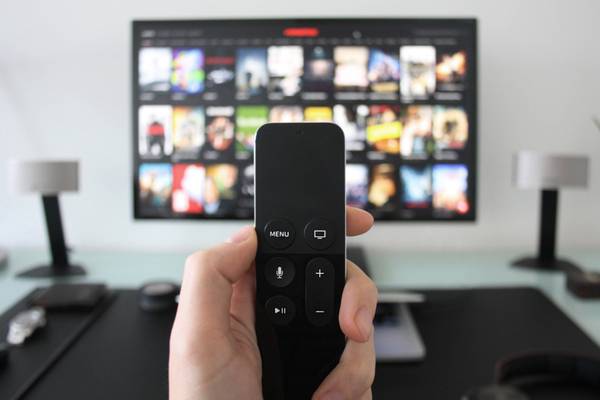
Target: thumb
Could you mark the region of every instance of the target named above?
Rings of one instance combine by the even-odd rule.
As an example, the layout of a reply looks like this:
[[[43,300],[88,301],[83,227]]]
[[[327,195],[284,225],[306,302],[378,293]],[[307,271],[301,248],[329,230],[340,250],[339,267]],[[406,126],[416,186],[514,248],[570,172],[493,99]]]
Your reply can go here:
[[[176,320],[181,322],[194,332],[187,333],[195,334],[208,330],[225,332],[229,330],[230,324],[230,316],[229,316],[233,285],[240,280],[253,265],[257,248],[257,240],[255,231],[252,226],[246,226],[237,232],[226,242],[217,246],[192,254],[186,260]]]

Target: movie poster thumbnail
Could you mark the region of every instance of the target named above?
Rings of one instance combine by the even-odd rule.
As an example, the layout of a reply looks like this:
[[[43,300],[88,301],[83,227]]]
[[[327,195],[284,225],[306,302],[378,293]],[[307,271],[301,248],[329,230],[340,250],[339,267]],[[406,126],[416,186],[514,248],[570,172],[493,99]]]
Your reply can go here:
[[[333,119],[333,112],[331,107],[319,106],[313,106],[309,107],[306,107],[304,111],[304,122],[331,122]]]
[[[235,133],[234,118],[235,107],[231,106],[210,106],[206,108],[206,143],[204,157],[207,160],[216,160],[221,158],[219,157],[231,158]]]
[[[196,107],[176,106],[173,110],[173,155],[178,158],[183,159],[187,158],[192,159],[197,158],[205,140],[205,117],[203,107]]]
[[[470,209],[467,192],[468,186],[468,170],[466,166],[461,164],[435,164],[433,168],[433,207],[440,214],[456,214],[463,215],[468,213]]]
[[[175,164],[173,167],[173,182],[172,205],[172,211],[176,213],[195,214],[200,214],[205,210],[203,205],[204,199],[205,177],[206,173],[204,165],[200,164]]]
[[[403,126],[400,144],[400,152],[402,157],[406,159],[427,159],[433,152],[434,148],[434,144],[432,132],[432,126],[433,110],[431,106],[425,105],[413,105],[406,107],[403,118]]]
[[[362,92],[367,90],[369,83],[367,75],[367,65],[369,57],[369,48],[361,46],[339,46],[334,48],[335,73],[334,78],[334,83],[336,91],[343,91]]]
[[[166,92],[170,90],[170,84],[172,57],[172,52],[170,48],[157,48],[150,47],[139,50],[138,70],[139,78],[138,77],[140,91]]]
[[[466,112],[462,108],[458,107],[435,106],[433,109],[433,120],[432,129],[436,151],[453,150],[463,150],[468,139],[469,126]]]
[[[319,46],[306,49],[305,56],[303,83],[303,94],[309,93],[313,96],[317,94],[316,99],[323,100],[327,98],[327,94],[333,91],[334,65],[332,50],[326,47]]]
[[[367,119],[369,114],[369,107],[365,105],[360,105],[354,106],[348,105],[336,104],[333,108],[333,122],[339,126],[343,130],[345,138],[346,148],[347,151],[363,151],[365,148]]]
[[[139,107],[138,118],[138,134],[139,140],[138,144],[140,156],[144,158],[159,158],[171,155],[173,150],[172,135],[172,126],[173,122],[172,117],[173,112],[171,106],[163,105],[147,105]]]
[[[432,174],[430,166],[420,166],[402,165],[400,168],[400,175],[402,187],[401,195],[402,203],[402,207],[408,209],[421,209],[431,207],[432,201]]]
[[[400,138],[402,134],[402,124],[400,120],[400,106],[394,105],[371,105],[369,108],[369,116],[367,117],[366,132],[367,142],[371,150],[383,153],[392,154],[400,154]]]
[[[397,95],[399,91],[400,71],[400,63],[397,51],[386,51],[374,48],[370,50],[368,66],[368,78],[370,90],[375,93]]]
[[[266,48],[237,48],[236,67],[236,77],[237,99],[244,100],[264,96],[266,92],[269,80],[267,66],[267,52]]]
[[[171,78],[171,88],[174,93],[197,94],[204,90],[204,82],[205,78],[204,67],[204,52],[200,49],[173,49],[173,56]]]
[[[206,167],[206,172],[204,192],[204,210],[207,215],[218,216],[230,215],[234,212],[236,205],[236,184],[238,177],[238,168],[231,164],[215,164]]]
[[[463,90],[466,79],[467,67],[467,58],[466,51],[462,50],[457,51],[438,51],[436,70],[436,77],[438,90],[447,91],[452,91]]]
[[[268,62],[269,82],[268,91],[270,100],[279,100],[296,96],[298,95],[301,89],[301,80],[303,72],[304,60],[303,48],[300,46],[270,46],[268,49]]]
[[[401,46],[400,51],[401,74],[400,81],[400,92],[402,99],[408,101],[426,99],[434,93],[436,88],[436,49],[432,46]]]
[[[275,106],[270,109],[269,114],[269,122],[280,123],[286,123],[303,122],[303,112],[302,107],[298,106]]]
[[[372,166],[371,170],[368,195],[368,208],[370,208],[376,216],[380,216],[386,214],[394,212],[396,207],[395,204],[397,191],[396,176],[395,169],[397,168],[392,164],[384,163],[386,164],[377,164]]]
[[[361,164],[346,164],[346,201],[347,205],[360,208],[365,208],[369,200],[369,175],[368,166]]]
[[[206,100],[233,99],[235,92],[235,51],[228,49],[223,48],[219,49],[211,49],[206,55],[205,61],[206,75],[206,87],[204,97]]]
[[[147,213],[154,215],[164,214],[168,209],[171,200],[172,182],[172,165],[165,163],[158,163],[154,164],[146,163],[139,166],[138,174],[139,194],[139,201],[140,209]]]
[[[235,117],[236,121],[235,128],[235,147],[236,157],[239,159],[251,159],[254,146],[254,135],[259,127],[268,122],[269,114],[268,106],[238,106],[236,109],[236,113]]]

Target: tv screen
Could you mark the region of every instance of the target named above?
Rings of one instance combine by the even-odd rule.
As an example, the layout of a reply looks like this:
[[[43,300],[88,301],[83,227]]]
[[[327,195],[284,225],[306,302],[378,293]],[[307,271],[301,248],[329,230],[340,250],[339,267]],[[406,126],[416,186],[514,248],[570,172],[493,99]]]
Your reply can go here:
[[[253,137],[257,128],[266,122],[330,121],[339,125],[345,133],[347,157],[346,188],[348,204],[368,210],[378,219],[399,220],[474,220],[476,204],[476,103],[476,21],[471,19],[309,19],[291,20],[134,21],[133,26],[133,124],[134,214],[136,218],[248,219],[253,217]]]

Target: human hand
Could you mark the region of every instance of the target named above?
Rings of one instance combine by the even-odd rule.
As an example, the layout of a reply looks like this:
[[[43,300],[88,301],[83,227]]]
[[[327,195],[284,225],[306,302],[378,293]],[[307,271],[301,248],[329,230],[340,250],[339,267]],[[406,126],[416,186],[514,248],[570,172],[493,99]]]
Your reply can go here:
[[[262,399],[261,377],[262,373],[261,362],[255,330],[255,274],[254,261],[257,249],[257,240],[254,228],[248,225],[234,234],[227,242],[209,249],[192,254],[186,261],[182,286],[177,313],[171,334],[169,364],[169,396],[171,400]],[[313,396],[314,400],[371,399],[371,387],[375,371],[375,358],[373,338],[373,319],[377,302],[377,290],[372,281],[352,262],[347,261],[347,279],[343,292],[339,316],[340,327],[348,339],[339,363],[322,383]],[[352,236],[364,233],[372,227],[373,219],[369,213],[355,208],[347,207],[347,234]]]

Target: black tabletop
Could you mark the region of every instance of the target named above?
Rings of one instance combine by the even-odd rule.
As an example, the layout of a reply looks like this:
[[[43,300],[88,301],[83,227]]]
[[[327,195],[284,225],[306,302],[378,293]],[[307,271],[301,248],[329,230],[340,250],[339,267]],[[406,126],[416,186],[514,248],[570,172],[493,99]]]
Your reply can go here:
[[[495,362],[500,358],[516,352],[536,350],[557,350],[600,355],[600,350],[584,333],[539,291],[527,288],[506,288],[502,289],[423,290],[428,302],[412,307],[413,315],[421,333],[427,350],[426,360],[416,363],[391,363],[378,365],[374,388],[374,399],[458,399],[468,388],[492,382]],[[170,328],[174,317],[173,312],[159,313],[142,312],[138,307],[136,290],[117,291],[111,304],[71,345],[68,349],[35,383],[25,394],[24,399],[167,399],[167,365]],[[4,371],[0,371],[0,395],[8,378],[15,379],[15,373],[7,373],[15,360],[11,360]],[[19,353],[16,358],[28,356]],[[53,329],[51,321],[47,329]]]

